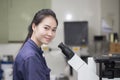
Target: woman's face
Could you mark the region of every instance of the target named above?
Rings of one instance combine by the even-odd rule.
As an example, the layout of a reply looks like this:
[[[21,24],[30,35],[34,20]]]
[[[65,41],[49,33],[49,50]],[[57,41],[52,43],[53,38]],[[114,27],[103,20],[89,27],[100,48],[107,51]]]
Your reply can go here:
[[[47,17],[43,19],[41,23],[39,23],[39,25],[32,24],[34,25],[32,25],[33,33],[31,39],[39,46],[41,46],[43,44],[47,44],[52,41],[52,40],[55,36],[57,27],[57,24],[55,20],[52,16],[47,16]]]

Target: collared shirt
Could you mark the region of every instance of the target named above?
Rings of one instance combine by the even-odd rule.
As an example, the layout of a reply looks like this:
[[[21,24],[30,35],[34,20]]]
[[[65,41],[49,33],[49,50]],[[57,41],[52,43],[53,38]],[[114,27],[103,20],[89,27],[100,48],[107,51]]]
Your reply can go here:
[[[28,39],[28,40],[20,50],[17,56],[16,57],[14,64],[13,71],[13,80],[50,80],[50,69],[47,67],[46,62],[42,54],[43,54],[43,51],[30,39]]]

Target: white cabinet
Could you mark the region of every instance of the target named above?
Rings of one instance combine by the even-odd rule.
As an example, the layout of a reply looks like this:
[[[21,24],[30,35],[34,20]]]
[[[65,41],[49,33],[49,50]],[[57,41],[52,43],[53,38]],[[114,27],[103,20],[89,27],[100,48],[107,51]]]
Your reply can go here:
[[[0,43],[6,43],[8,40],[8,0],[0,0]]]
[[[23,41],[25,38],[27,34],[27,29],[30,24],[35,13],[39,10],[43,8],[50,8],[50,0],[0,0],[0,44],[1,42],[16,41]]]

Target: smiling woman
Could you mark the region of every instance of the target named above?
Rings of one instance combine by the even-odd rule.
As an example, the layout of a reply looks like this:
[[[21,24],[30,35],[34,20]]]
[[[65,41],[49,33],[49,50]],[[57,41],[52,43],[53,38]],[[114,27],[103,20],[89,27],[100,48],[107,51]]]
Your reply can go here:
[[[28,28],[28,34],[25,41],[18,54],[16,57],[14,64],[13,73],[13,80],[50,80],[50,70],[47,65],[46,62],[46,61],[43,56],[43,51],[41,49],[42,44],[47,44],[51,42],[55,36],[57,27],[58,26],[58,22],[56,16],[56,14],[50,9],[43,9],[39,11],[35,14],[35,15],[29,27]]]
[[[33,23],[32,25],[33,33],[31,37],[31,39],[35,41],[38,46],[41,46],[44,42],[44,44],[48,44],[55,36],[57,26],[56,28],[57,25],[56,22],[52,16],[48,16],[44,19],[43,19],[42,23],[37,25],[36,25]]]

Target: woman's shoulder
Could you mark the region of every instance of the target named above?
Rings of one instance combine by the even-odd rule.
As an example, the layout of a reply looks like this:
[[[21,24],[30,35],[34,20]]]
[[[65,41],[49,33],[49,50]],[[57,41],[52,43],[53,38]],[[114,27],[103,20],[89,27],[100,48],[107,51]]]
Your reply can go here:
[[[17,58],[23,60],[25,60],[31,57],[34,57],[36,52],[31,48],[25,47],[24,47],[20,49],[16,57]]]

